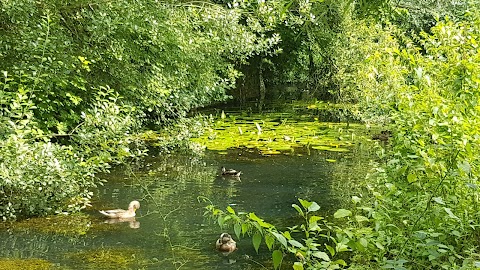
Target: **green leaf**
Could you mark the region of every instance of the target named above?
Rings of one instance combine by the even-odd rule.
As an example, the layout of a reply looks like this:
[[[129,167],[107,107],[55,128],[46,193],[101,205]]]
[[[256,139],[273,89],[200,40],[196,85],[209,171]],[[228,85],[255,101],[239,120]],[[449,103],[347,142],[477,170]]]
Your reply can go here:
[[[274,250],[272,254],[273,263],[274,265],[274,269],[278,269],[280,266],[283,259],[283,253],[279,250]]]
[[[340,259],[339,260],[333,261],[332,264],[336,264],[344,266],[347,266],[347,264],[344,260]]]
[[[238,239],[239,238],[240,238],[241,229],[241,225],[239,223],[235,223],[234,226],[234,231]]]
[[[367,239],[363,238],[360,238],[358,242],[364,247],[367,247],[368,246],[368,242]]]
[[[312,203],[312,202],[307,201],[302,199],[298,199],[302,206],[306,209],[308,209]]]
[[[265,237],[265,242],[268,249],[271,250],[273,247],[274,242],[275,244],[275,238],[274,236],[270,234],[266,234]]]
[[[310,206],[307,209],[308,211],[313,212],[317,211],[321,208],[320,207],[316,202],[312,202]]]
[[[369,220],[367,217],[359,215],[356,215],[355,218],[357,222],[364,222]]]
[[[228,206],[226,210],[230,213],[235,215],[235,213],[234,209],[230,206]]]
[[[446,211],[450,218],[456,219],[459,220],[459,218],[455,215],[453,213],[450,208],[444,208],[445,212]]]
[[[407,175],[407,181],[410,183],[412,183],[416,181],[417,179],[417,175],[415,173],[411,172]]]
[[[294,204],[292,204],[292,206],[303,218],[304,214],[302,210],[298,205]]]
[[[336,253],[334,248],[326,244],[325,245],[325,246],[330,253],[332,257],[335,256]]]
[[[442,205],[446,205],[445,204],[442,198],[440,197],[434,197],[433,200],[437,203]]]
[[[304,270],[303,264],[300,262],[295,262],[293,266],[293,269],[296,270]]]
[[[288,248],[287,241],[286,239],[282,234],[274,232],[271,232],[271,234],[273,234],[280,243],[286,248]]]
[[[319,251],[315,251],[317,252],[313,252],[312,255],[317,258],[321,259],[325,261],[330,261],[330,258],[327,253]]]
[[[344,209],[341,209],[337,210],[334,214],[334,218],[341,218],[345,217],[353,215],[351,214],[353,213],[349,210]]]
[[[299,242],[295,240],[289,240],[288,243],[289,243],[293,246],[298,248],[302,248],[305,246]]]
[[[250,227],[248,223],[243,223],[241,227],[242,233],[244,235],[247,233]]]
[[[258,250],[260,246],[262,239],[262,238],[261,234],[257,232],[258,233],[255,233],[252,239],[253,245],[257,253],[258,253]]]

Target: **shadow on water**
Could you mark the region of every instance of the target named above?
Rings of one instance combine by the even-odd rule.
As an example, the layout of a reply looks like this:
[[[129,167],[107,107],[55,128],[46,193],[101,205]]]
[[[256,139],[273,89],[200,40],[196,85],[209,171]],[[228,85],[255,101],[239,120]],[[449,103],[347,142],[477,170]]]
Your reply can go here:
[[[366,161],[361,158],[362,149],[347,154],[321,151],[313,151],[308,155],[279,155],[267,157],[240,150],[231,151],[225,156],[208,151],[204,157],[177,155],[150,157],[134,168],[118,169],[107,176],[108,182],[100,189],[97,200],[92,203],[93,207],[85,212],[88,218],[83,231],[71,234],[40,230],[34,225],[21,226],[15,225],[1,232],[0,256],[12,258],[40,258],[50,261],[59,269],[266,269],[272,269],[269,251],[263,246],[257,255],[249,239],[236,239],[239,249],[228,256],[221,255],[215,249],[215,241],[223,230],[203,215],[205,203],[199,202],[198,197],[203,196],[222,209],[229,205],[238,211],[254,212],[267,221],[280,227],[290,225],[297,220],[292,204],[299,198],[315,201],[321,206],[321,215],[331,215],[341,204],[345,190],[357,180],[363,178]],[[135,220],[110,224],[104,223],[105,219],[97,211],[101,209],[126,208],[134,198],[142,203]],[[223,177],[220,170],[222,166],[242,171],[241,179]],[[45,226],[61,226],[54,222]],[[42,225],[42,218],[37,221]],[[224,229],[232,234],[232,230]]]

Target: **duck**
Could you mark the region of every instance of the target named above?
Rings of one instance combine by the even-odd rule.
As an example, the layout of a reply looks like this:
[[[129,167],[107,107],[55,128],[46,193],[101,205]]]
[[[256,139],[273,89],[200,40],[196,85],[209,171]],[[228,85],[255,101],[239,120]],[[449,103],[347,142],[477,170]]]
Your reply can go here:
[[[103,210],[99,211],[101,214],[109,218],[114,219],[126,219],[135,217],[136,214],[135,211],[140,208],[140,203],[137,201],[133,201],[129,203],[128,210],[119,209],[109,210]]]
[[[222,233],[216,242],[216,249],[221,252],[225,255],[227,255],[233,252],[237,249],[236,244],[236,243],[232,238],[230,234],[226,233]]]
[[[227,176],[233,176],[238,177],[240,176],[242,172],[241,171],[237,171],[233,169],[227,169],[224,167],[222,167],[222,175]]]
[[[373,140],[379,140],[385,142],[387,142],[392,135],[392,132],[389,130],[384,130],[380,132],[382,133],[374,134],[372,137]]]

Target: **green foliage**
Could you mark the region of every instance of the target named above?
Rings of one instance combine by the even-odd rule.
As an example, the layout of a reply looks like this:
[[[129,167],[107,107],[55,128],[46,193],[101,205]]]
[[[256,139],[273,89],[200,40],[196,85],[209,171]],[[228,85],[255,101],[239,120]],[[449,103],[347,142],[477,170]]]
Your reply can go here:
[[[310,202],[305,200],[299,199],[300,205],[294,204],[292,206],[303,220],[297,225],[290,227],[283,232],[274,225],[269,223],[252,213],[245,213],[241,212],[237,213],[234,209],[228,206],[226,212],[216,208],[212,205],[207,206],[205,214],[215,219],[220,226],[224,227],[228,226],[233,228],[237,237],[246,236],[251,236],[253,246],[257,252],[263,242],[272,253],[273,264],[275,269],[280,269],[285,254],[291,254],[297,257],[298,261],[293,265],[293,269],[337,269],[347,264],[343,259],[339,258],[340,254],[350,250],[345,242],[345,238],[339,238],[335,236],[336,227],[314,212],[320,211],[320,206],[315,202]]]
[[[478,50],[480,19],[472,11],[463,22],[454,22],[447,19],[438,23],[430,30],[431,34],[424,33],[413,41],[395,38],[397,31],[394,27],[359,22],[355,27],[360,35],[353,35],[347,53],[361,55],[352,65],[342,67],[346,74],[352,73],[344,87],[365,111],[357,111],[366,120],[380,119],[384,122],[391,121],[395,131],[391,152],[387,152],[385,165],[378,164],[369,178],[368,192],[372,195],[367,207],[356,201],[357,208],[368,214],[358,220],[370,221],[369,232],[359,246],[352,248],[358,254],[352,257],[354,265],[370,264],[374,261],[383,267],[399,269],[432,267],[446,269],[459,268],[466,269],[472,267],[479,257],[474,244],[478,235],[478,164],[479,139],[478,94],[480,56]],[[351,239],[366,229],[361,227],[346,227],[351,233],[345,233],[345,238]],[[380,35],[370,32],[366,25],[377,28]],[[349,212],[343,211],[336,216],[349,216]]]

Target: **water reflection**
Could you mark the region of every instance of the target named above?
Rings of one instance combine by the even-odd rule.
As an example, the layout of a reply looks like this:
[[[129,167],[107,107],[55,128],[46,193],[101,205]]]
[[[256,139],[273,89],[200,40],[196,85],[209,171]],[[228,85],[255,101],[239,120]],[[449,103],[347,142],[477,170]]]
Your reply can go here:
[[[298,220],[295,210],[290,206],[300,198],[315,201],[321,206],[321,215],[325,215],[339,206],[340,194],[347,194],[348,185],[353,185],[355,177],[362,178],[367,160],[359,157],[360,152],[351,152],[348,157],[344,154],[312,151],[309,155],[264,157],[245,152],[233,152],[227,155],[208,154],[203,157],[178,155],[150,157],[134,168],[120,168],[107,176],[108,181],[99,191],[96,201],[92,202],[93,208],[87,211],[88,219],[76,231],[83,232],[76,235],[61,235],[47,231],[40,231],[32,224],[27,225],[27,230],[0,230],[0,253],[1,257],[43,258],[54,262],[61,268],[76,269],[79,261],[92,262],[86,269],[179,269],[249,269],[256,270],[271,266],[271,254],[265,246],[261,246],[258,255],[249,239],[237,239],[233,233],[226,228],[222,230],[203,216],[205,203],[199,203],[198,197],[205,197],[222,209],[231,204],[237,211],[254,212],[268,222],[281,226],[290,226]],[[133,198],[138,198],[142,205],[133,218],[104,220],[98,211],[113,205],[127,205]],[[216,243],[219,235],[224,232],[234,236],[238,250],[225,257],[216,250]],[[241,178],[222,175],[221,166],[242,171]],[[119,260],[127,265],[118,265]],[[333,163],[326,159],[338,161]]]
[[[127,223],[128,222],[129,227],[133,229],[137,229],[140,228],[140,222],[135,220],[137,219],[134,217],[130,218],[122,218],[108,219],[104,221],[104,223],[111,224],[123,223]]]

